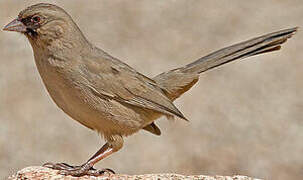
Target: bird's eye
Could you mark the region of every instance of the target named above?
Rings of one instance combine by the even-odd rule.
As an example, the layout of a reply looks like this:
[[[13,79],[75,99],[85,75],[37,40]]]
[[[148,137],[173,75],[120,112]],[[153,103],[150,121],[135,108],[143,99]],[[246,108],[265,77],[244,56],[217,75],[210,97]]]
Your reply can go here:
[[[41,18],[38,16],[34,16],[33,18],[32,16],[32,21],[36,23],[40,22]]]

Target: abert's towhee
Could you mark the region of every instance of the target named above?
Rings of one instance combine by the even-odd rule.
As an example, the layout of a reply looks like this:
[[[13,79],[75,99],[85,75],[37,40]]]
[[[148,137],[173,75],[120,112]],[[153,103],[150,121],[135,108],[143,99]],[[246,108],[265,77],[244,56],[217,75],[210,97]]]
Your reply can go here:
[[[36,64],[42,79],[50,95],[55,102],[64,112],[83,125],[101,134],[107,142],[100,150],[81,166],[73,166],[63,163],[48,163],[44,166],[60,170],[61,174],[77,176],[86,175],[101,175],[105,170],[98,171],[92,167],[97,162],[122,148],[124,136],[132,135],[142,129],[157,135],[161,134],[160,130],[156,125],[154,121],[163,115],[171,119],[175,117],[186,120],[185,116],[174,106],[173,101],[187,91],[198,81],[200,73],[235,60],[273,51],[279,50],[282,44],[296,32],[297,28],[286,29],[262,36],[219,50],[182,67],[162,73],[153,78],[146,77],[118,59],[112,56],[90,43],[70,16],[60,7],[50,4],[41,3],[29,7],[19,13],[18,17],[6,26],[4,30],[23,33],[28,39],[33,49]]]

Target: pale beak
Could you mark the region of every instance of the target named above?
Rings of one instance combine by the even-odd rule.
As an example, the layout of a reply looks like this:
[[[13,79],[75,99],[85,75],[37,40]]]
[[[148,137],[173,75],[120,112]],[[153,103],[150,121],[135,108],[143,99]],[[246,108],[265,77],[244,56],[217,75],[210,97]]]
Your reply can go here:
[[[3,29],[5,31],[12,31],[19,32],[23,33],[27,31],[27,29],[25,25],[17,19],[14,19],[13,21],[6,25]]]

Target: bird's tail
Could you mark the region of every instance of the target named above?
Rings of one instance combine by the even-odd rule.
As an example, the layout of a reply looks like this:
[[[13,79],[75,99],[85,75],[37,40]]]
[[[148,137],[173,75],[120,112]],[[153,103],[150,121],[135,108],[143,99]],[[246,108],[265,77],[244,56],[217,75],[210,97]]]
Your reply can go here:
[[[247,41],[230,46],[217,51],[212,53],[197,60],[185,66],[162,73],[153,78],[157,83],[165,92],[168,97],[172,100],[174,100],[188,90],[198,81],[199,75],[201,73],[224,64],[235,60],[244,58],[264,53],[275,51],[280,49],[282,44],[296,32],[298,28],[287,29],[279,31],[251,39]]]
[[[208,55],[197,60],[183,67],[183,72],[192,72],[201,73],[213,68],[235,60],[244,58],[260,54],[278,50],[280,49],[282,44],[296,32],[298,28],[287,29],[279,31],[251,39],[247,41],[230,46],[226,48],[221,49]]]

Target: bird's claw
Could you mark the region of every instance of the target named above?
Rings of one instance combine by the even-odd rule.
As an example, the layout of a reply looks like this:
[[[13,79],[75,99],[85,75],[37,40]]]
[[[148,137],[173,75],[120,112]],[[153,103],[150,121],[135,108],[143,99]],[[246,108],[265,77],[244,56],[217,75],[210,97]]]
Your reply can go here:
[[[45,167],[57,170],[59,170],[59,174],[67,176],[69,175],[78,177],[81,176],[87,175],[90,176],[104,176],[105,174],[109,175],[111,174],[115,174],[115,172],[114,171],[110,169],[106,169],[98,170],[92,167],[84,166],[86,165],[78,166],[72,166],[65,163],[47,163],[43,165]]]
[[[66,163],[48,163],[50,162],[46,163],[42,166],[45,167],[56,170],[63,170],[74,169],[80,166],[72,166]]]

